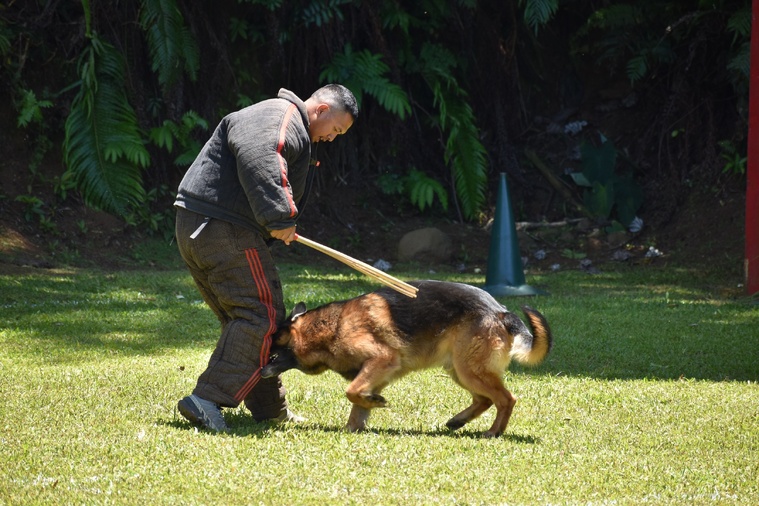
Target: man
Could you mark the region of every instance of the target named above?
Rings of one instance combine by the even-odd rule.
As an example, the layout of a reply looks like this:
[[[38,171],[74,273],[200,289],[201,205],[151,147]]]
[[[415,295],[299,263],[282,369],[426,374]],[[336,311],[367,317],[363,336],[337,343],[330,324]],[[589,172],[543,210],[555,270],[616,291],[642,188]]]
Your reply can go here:
[[[193,424],[215,431],[228,430],[220,407],[236,407],[243,401],[255,420],[287,421],[299,419],[287,407],[284,388],[279,378],[260,379],[260,366],[268,358],[271,336],[286,315],[280,281],[268,246],[276,239],[288,245],[295,239],[296,221],[303,209],[315,167],[315,143],[332,141],[349,130],[359,113],[354,95],[342,85],[330,84],[319,89],[304,102],[287,89],[281,89],[277,98],[266,100],[230,114],[222,120],[180,183],[175,205],[177,209],[176,234],[179,249],[203,298],[222,323],[221,336],[205,370],[198,379],[192,394],[178,401],[179,412]]]

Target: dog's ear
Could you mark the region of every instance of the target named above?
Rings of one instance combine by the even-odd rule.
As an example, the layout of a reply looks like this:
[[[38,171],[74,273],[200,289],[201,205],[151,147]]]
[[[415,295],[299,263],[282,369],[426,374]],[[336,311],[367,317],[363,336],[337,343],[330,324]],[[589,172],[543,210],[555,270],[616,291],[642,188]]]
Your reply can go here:
[[[304,314],[305,314],[307,310],[304,302],[298,302],[293,309],[293,310],[288,319],[289,322],[294,322],[298,318]]]

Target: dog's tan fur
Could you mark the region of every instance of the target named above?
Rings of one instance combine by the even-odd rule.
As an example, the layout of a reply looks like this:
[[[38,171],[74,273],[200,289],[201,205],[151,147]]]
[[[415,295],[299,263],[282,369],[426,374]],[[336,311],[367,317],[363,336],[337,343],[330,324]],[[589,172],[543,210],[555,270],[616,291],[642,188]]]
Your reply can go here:
[[[500,436],[508,424],[516,399],[504,386],[502,376],[512,359],[531,365],[541,362],[550,350],[552,339],[547,322],[539,312],[523,305],[532,333],[516,315],[510,312],[482,290],[467,285],[433,281],[411,282],[420,289],[416,299],[406,297],[386,288],[345,301],[335,302],[304,313],[305,307],[297,307],[288,323],[280,329],[275,337],[272,362],[261,373],[268,378],[294,366],[307,374],[318,374],[330,368],[352,381],[345,392],[353,406],[347,425],[348,431],[364,430],[371,409],[387,405],[380,393],[387,385],[413,370],[442,366],[458,384],[470,392],[473,399],[472,404],[447,422],[448,428],[457,429],[480,415],[494,404],[497,410],[496,418],[484,437]]]

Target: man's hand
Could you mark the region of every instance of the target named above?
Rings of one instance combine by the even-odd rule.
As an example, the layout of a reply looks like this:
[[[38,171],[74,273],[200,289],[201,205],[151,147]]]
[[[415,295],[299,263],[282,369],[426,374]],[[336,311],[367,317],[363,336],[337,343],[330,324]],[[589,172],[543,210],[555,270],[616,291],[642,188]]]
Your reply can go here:
[[[290,245],[291,242],[295,240],[296,232],[296,228],[297,227],[293,226],[288,228],[279,230],[271,230],[270,232],[271,236],[282,241],[287,245]]]

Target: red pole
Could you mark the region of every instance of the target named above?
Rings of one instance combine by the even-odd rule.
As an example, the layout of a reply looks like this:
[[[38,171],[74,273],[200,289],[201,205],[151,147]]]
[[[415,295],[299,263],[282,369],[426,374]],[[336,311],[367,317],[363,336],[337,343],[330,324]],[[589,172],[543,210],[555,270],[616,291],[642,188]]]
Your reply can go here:
[[[759,293],[759,23],[757,19],[759,12],[759,0],[752,0],[752,28],[750,44],[750,84],[749,107],[749,122],[747,160],[747,179],[745,229],[745,284],[748,295]]]

